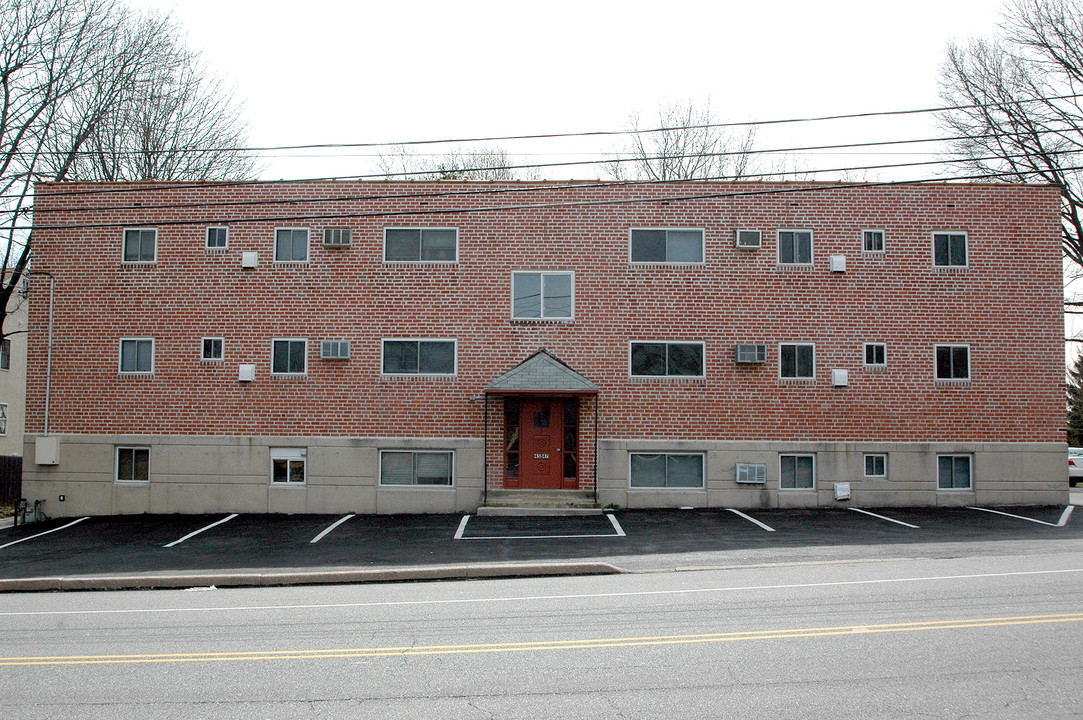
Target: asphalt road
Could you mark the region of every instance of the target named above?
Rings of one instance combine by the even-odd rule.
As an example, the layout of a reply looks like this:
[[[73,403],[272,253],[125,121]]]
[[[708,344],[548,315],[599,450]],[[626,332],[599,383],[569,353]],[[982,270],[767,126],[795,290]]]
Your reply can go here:
[[[613,576],[380,585],[146,592],[19,594],[3,596],[0,625],[7,718],[436,718],[824,718],[912,717],[1065,718],[1083,714],[1079,683],[1083,666],[1083,542],[1075,541],[1027,555],[830,562],[686,572],[648,572]]]

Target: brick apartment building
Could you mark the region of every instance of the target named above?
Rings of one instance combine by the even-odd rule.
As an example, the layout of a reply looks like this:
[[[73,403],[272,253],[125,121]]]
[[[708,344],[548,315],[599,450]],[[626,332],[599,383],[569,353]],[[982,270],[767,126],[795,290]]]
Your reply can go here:
[[[41,279],[31,288],[25,491],[56,515],[161,512],[471,512],[504,489],[545,489],[594,494],[599,504],[626,507],[770,507],[1058,503],[1066,501],[1059,196],[1055,187],[982,184],[855,185],[810,183],[305,182],[240,184],[45,184],[37,187],[33,266],[56,283],[51,305]]]

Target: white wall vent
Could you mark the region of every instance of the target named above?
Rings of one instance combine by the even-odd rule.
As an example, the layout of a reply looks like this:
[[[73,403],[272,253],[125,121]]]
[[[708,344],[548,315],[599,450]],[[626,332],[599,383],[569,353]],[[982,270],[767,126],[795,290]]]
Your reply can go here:
[[[766,464],[761,464],[736,463],[736,482],[747,484],[765,484],[766,480]]]
[[[830,268],[831,272],[836,272],[840,273],[846,271],[846,256],[842,255],[832,255],[830,258]]]
[[[238,380],[241,382],[253,382],[255,379],[255,364],[243,364],[239,366],[239,371]]]
[[[350,358],[350,342],[345,340],[341,341],[335,341],[325,340],[321,342],[321,359],[329,360],[346,359]]]
[[[767,358],[767,351],[766,344],[736,344],[736,363],[746,364],[765,363]]]
[[[851,496],[851,486],[849,482],[845,482],[841,483],[833,483],[834,495],[835,500],[849,500]]]
[[[258,252],[243,252],[241,258],[241,268],[256,268],[258,265]]]
[[[750,249],[757,249],[761,247],[761,232],[758,230],[744,230],[738,229],[735,234],[735,245],[737,248]]]
[[[326,247],[349,247],[351,244],[351,228],[325,228],[323,232],[323,245]]]
[[[848,369],[833,369],[831,372],[832,384],[837,387],[843,387],[848,385]]]

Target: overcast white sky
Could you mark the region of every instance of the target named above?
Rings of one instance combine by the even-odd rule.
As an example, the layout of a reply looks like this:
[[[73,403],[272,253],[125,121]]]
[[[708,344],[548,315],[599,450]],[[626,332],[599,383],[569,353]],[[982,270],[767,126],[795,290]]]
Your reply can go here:
[[[905,4],[860,0],[661,1],[449,2],[376,2],[248,0],[129,0],[134,7],[171,11],[187,32],[189,41],[245,102],[253,145],[367,142],[625,129],[630,114],[639,110],[648,126],[660,103],[708,100],[720,119],[742,121],[928,107],[938,105],[937,76],[948,43],[991,33],[1001,14],[1002,0],[911,0]],[[757,147],[928,137],[937,134],[926,115],[892,119],[818,123],[759,131]],[[265,158],[264,179],[365,173],[374,170],[368,151],[351,150],[348,158]],[[618,140],[502,143],[520,157],[536,152],[535,162],[563,158],[568,154],[613,151]],[[855,162],[855,157],[838,155],[797,159],[807,169]],[[597,170],[546,170],[546,178],[595,177]],[[877,157],[881,162],[905,161],[910,155]],[[928,176],[926,171],[913,171],[904,177]]]

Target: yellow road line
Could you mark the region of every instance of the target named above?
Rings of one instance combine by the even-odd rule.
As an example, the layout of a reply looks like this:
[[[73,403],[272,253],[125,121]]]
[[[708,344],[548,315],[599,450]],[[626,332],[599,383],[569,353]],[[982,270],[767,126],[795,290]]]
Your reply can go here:
[[[390,647],[372,648],[252,651],[209,653],[146,654],[18,657],[0,657],[0,666],[206,662],[269,660],[296,660],[346,658],[540,651],[730,642],[849,635],[1014,626],[1037,624],[1082,622],[1083,613],[962,619],[889,624],[802,628],[703,634],[558,640],[509,643]]]

